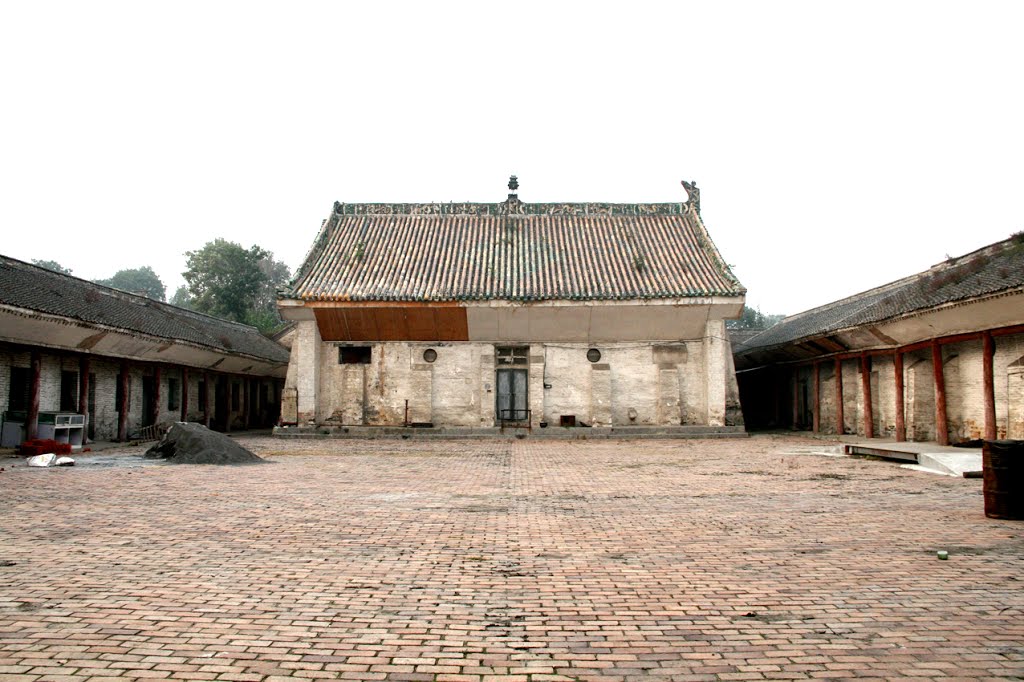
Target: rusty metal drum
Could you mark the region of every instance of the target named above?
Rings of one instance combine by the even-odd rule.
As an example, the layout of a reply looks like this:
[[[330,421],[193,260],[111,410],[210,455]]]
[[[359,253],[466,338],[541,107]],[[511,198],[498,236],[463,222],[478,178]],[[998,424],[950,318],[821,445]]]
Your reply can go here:
[[[1002,519],[1024,519],[1024,440],[986,440],[983,445],[983,484],[985,513],[987,517]]]

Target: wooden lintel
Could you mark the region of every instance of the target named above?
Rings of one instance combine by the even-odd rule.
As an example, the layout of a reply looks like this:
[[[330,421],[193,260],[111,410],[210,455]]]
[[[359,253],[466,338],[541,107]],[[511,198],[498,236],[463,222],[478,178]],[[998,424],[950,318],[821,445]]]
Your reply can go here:
[[[788,354],[790,359],[783,362],[797,362],[802,365],[808,366],[815,362],[828,358],[841,360],[858,359],[865,354],[873,357],[907,353],[931,348],[935,344],[943,345],[983,339],[986,334],[995,337],[1017,334],[1024,334],[1024,325],[1015,325],[982,331],[962,333],[940,337],[889,348],[880,348],[856,351],[849,351],[826,354],[813,358],[796,358],[792,353]],[[792,345],[795,347],[807,348],[807,341]],[[823,343],[825,337],[814,339],[814,343]],[[765,359],[759,364],[769,364],[769,360]],[[777,350],[786,352],[784,347]]]

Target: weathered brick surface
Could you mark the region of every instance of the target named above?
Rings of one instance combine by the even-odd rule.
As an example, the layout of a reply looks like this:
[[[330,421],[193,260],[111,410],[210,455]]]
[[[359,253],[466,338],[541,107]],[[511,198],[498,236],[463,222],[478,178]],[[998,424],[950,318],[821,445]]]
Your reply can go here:
[[[813,442],[796,438],[758,437],[745,441],[551,442],[528,440],[455,442],[247,440],[273,464],[236,468],[167,465],[30,470],[5,459],[0,479],[0,561],[16,563],[0,567],[0,679],[7,681],[163,679],[272,681],[290,679],[533,681],[545,680],[1020,679],[1024,674],[1024,524],[984,518],[980,482],[906,471],[888,463],[801,455]],[[935,559],[938,548],[950,551],[948,562]]]

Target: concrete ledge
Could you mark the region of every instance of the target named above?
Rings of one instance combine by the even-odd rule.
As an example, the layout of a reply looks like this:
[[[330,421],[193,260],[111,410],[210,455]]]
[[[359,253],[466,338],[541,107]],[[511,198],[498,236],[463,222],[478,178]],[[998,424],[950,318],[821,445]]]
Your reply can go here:
[[[976,475],[982,471],[982,454],[980,448],[959,448],[926,442],[898,442],[863,441],[856,443],[850,443],[843,446],[847,455],[867,455],[908,462],[909,468],[954,476]]]
[[[708,427],[710,426],[635,426],[611,427],[554,427],[529,429],[521,428],[507,428],[503,431],[498,428],[425,428],[374,426],[317,427],[304,426],[276,427],[273,432],[275,436],[284,438],[339,439],[454,439],[521,438],[552,440],[650,439],[746,438],[748,435],[742,426]]]

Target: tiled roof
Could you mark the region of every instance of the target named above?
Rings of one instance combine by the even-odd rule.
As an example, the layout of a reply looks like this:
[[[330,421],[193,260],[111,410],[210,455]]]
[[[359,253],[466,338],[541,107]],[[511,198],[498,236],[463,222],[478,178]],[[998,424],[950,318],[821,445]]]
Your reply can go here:
[[[500,204],[337,204],[286,295],[303,300],[353,301],[598,300],[655,299],[712,296],[740,296],[745,292],[712,243],[695,209],[687,204],[525,204],[512,197]]]
[[[1017,236],[960,257],[946,261],[927,270],[894,282],[787,318],[746,342],[746,351],[778,346],[801,340],[824,336],[842,330],[877,323],[937,307],[1024,288],[1024,238]]]
[[[48,270],[0,255],[0,304],[160,338],[178,340],[214,349],[225,354],[240,354],[274,362],[287,363],[289,355],[287,350],[264,336],[254,327],[227,321]]]

